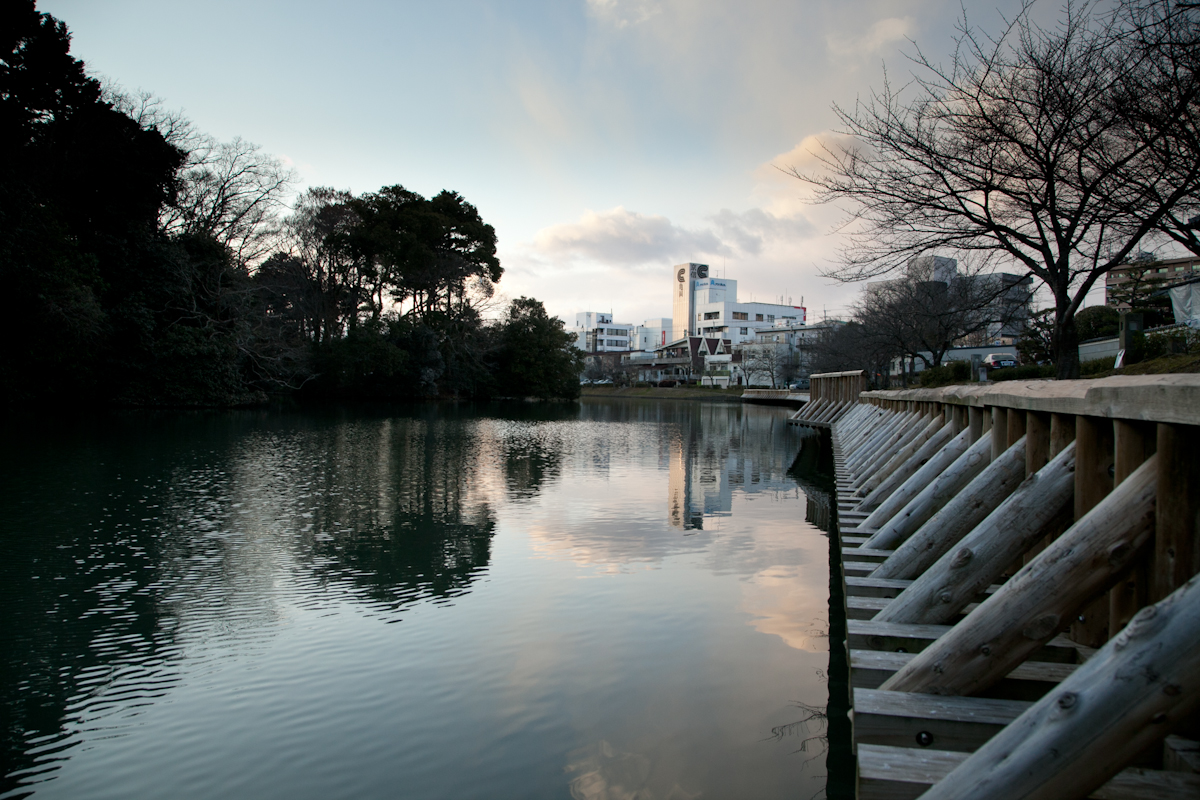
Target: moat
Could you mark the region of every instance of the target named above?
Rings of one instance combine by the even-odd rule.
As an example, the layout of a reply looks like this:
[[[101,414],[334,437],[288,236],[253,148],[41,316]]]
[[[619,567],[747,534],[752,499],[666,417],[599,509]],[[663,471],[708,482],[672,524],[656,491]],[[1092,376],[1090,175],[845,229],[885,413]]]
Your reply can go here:
[[[401,407],[300,413],[273,411],[127,413],[59,423],[10,421],[0,462],[2,682],[1,798],[110,798],[671,798],[820,797],[824,786],[829,557],[827,536],[806,521],[806,498],[792,467],[811,438],[786,423],[787,409],[695,402],[586,399],[578,404]]]

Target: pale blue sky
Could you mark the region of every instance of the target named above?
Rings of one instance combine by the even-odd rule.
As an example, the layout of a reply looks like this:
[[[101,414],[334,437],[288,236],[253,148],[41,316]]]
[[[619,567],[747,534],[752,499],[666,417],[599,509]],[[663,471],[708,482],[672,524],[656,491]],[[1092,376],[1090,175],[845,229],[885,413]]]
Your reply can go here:
[[[192,118],[200,129],[224,139],[241,136],[295,165],[303,186],[328,185],[364,193],[395,182],[428,195],[445,188],[460,191],[497,230],[506,273],[499,287],[505,296],[533,295],[570,323],[576,311],[612,309],[621,322],[670,315],[670,265],[690,259],[726,267],[745,298],[804,297],[811,317],[842,310],[856,290],[819,277],[838,252],[832,210],[804,204],[802,185],[770,167],[798,163],[816,140],[834,126],[831,103],[848,104],[881,84],[884,61],[895,82],[908,76],[909,38],[934,57],[948,56],[961,6],[956,0],[717,2],[702,0],[560,0],[556,2],[230,2],[184,3],[142,0],[41,0],[38,7],[65,21],[74,35],[72,52],[93,70],[130,90],[147,89]],[[968,2],[971,21],[994,28],[1001,16],[994,2]],[[1012,15],[1019,1],[1001,0],[1000,9]]]

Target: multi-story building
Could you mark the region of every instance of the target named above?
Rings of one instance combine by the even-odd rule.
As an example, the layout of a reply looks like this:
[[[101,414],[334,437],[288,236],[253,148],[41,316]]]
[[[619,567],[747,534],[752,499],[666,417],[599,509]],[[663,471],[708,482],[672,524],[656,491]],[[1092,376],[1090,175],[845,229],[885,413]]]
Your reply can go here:
[[[581,312],[576,315],[576,323],[572,332],[576,335],[575,345],[586,352],[620,352],[632,350],[635,326],[627,323],[614,323],[612,313],[594,312]]]
[[[646,320],[642,325],[635,328],[632,344],[632,349],[638,351],[651,351],[666,344],[670,339],[672,328],[672,318],[655,318]]]
[[[1138,258],[1114,268],[1106,274],[1105,287],[1105,304],[1120,310],[1130,310],[1132,301],[1148,298],[1150,293],[1188,279],[1200,277],[1200,257],[1193,256],[1171,259],[1157,260],[1151,254],[1143,253]]]
[[[735,345],[755,339],[755,328],[780,322],[802,325],[806,324],[806,309],[801,306],[756,302],[742,302],[737,297],[737,280],[710,278],[708,264],[688,263],[672,267],[672,279],[674,285],[672,327],[666,338],[666,344],[690,336],[714,337],[729,340]]]

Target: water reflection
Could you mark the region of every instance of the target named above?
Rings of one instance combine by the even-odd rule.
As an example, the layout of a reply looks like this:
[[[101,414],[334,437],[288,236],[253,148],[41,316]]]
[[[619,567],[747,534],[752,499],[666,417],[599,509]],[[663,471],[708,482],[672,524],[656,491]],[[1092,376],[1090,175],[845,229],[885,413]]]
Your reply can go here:
[[[208,759],[227,733],[221,712],[188,721],[203,733],[174,731],[170,710],[219,687],[240,698],[246,678],[222,676],[235,664],[265,673],[255,692],[265,698],[290,646],[310,655],[322,687],[344,683],[326,638],[297,629],[296,619],[365,620],[375,627],[361,657],[370,663],[373,648],[407,648],[378,629],[439,637],[424,684],[409,675],[415,693],[372,724],[435,727],[421,739],[381,737],[404,745],[401,753],[381,762],[369,743],[335,757],[337,793],[383,769],[429,770],[427,789],[445,781],[453,755],[436,737],[492,727],[473,692],[515,682],[556,698],[514,701],[513,724],[490,746],[498,751],[543,730],[516,760],[546,771],[558,791],[528,796],[689,798],[708,790],[685,755],[700,746],[673,740],[668,756],[620,739],[620,726],[602,737],[581,726],[582,747],[556,732],[566,704],[588,694],[558,675],[591,674],[585,653],[600,627],[628,640],[620,677],[644,673],[642,650],[665,635],[656,626],[681,613],[742,615],[732,630],[754,629],[807,654],[821,651],[822,564],[795,530],[802,497],[789,471],[801,442],[782,416],[719,403],[603,402],[574,406],[460,407],[296,415],[265,413],[132,415],[10,431],[0,463],[0,542],[3,546],[0,629],[7,647],[0,659],[0,798],[77,793],[96,777],[126,774],[130,784],[114,783],[109,794],[136,796],[142,785],[101,756],[151,763],[144,737],[203,779],[194,795],[219,794],[227,773]],[[505,525],[541,558],[606,575],[663,569],[664,561],[682,555],[713,582],[733,575],[734,596],[684,603],[685,586],[653,588],[655,613],[644,613],[644,601],[599,584],[589,593],[560,594],[565,625],[582,624],[584,632],[539,641],[541,602],[522,589],[537,570],[522,565],[497,592],[510,604],[532,603],[525,616],[464,619],[473,651],[450,645],[456,632],[420,616],[430,609],[452,609],[486,584]],[[348,705],[315,697],[287,730],[335,749],[347,731],[323,728]],[[368,665],[355,694],[382,708],[404,692],[386,659]],[[749,720],[732,695],[720,700],[728,730],[766,730],[789,719],[786,704]],[[294,757],[313,741],[274,744],[250,719],[238,730],[265,758]],[[610,693],[594,707],[612,709],[644,688],[619,688],[605,672],[596,685]],[[298,777],[274,790],[298,796],[319,796]],[[528,668],[480,674],[512,653]],[[133,735],[144,744],[133,757],[113,743]],[[734,668],[715,658],[705,668],[723,676]],[[794,656],[759,643],[781,665]],[[371,716],[370,704],[352,716],[355,727]],[[694,645],[680,640],[680,658]]]

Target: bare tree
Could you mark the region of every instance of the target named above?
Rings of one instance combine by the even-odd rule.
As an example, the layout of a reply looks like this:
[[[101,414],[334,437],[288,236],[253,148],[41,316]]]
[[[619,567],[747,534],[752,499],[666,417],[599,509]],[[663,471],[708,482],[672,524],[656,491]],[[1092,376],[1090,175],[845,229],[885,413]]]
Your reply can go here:
[[[192,121],[177,110],[167,108],[161,99],[148,92],[128,93],[115,84],[107,84],[104,93],[105,100],[147,129],[155,129],[170,143],[185,153],[186,158],[178,176],[178,188],[175,201],[164,206],[160,221],[163,231],[172,234],[199,234],[209,236],[229,248],[238,264],[255,266],[276,247],[281,230],[279,220],[297,174],[280,160],[263,152],[261,147],[237,137],[226,143],[198,131]]]
[[[777,388],[781,382],[785,384],[795,373],[795,361],[787,344],[772,342],[759,342],[742,345],[743,360],[742,369],[747,378],[747,383],[753,385],[756,381],[770,382],[771,388]]]
[[[1195,254],[1200,254],[1200,195],[1195,186],[1195,169],[1200,160],[1200,81],[1196,76],[1200,65],[1200,6],[1193,2],[1167,2],[1163,0],[1126,0],[1118,6],[1115,16],[1127,39],[1133,66],[1112,103],[1116,112],[1129,119],[1131,135],[1141,137],[1158,167],[1171,175],[1166,182],[1147,180],[1140,170],[1130,170],[1125,176],[1127,181],[1149,197],[1151,203],[1161,204],[1169,200],[1162,190],[1173,185],[1192,186],[1191,191],[1169,207],[1158,226],[1161,235]]]
[[[901,268],[910,257],[934,248],[976,255],[986,264],[1015,262],[1046,285],[1055,300],[1054,345],[1058,378],[1079,377],[1078,344],[1073,318],[1095,281],[1134,252],[1141,239],[1168,224],[1171,212],[1200,186],[1200,159],[1181,159],[1169,142],[1180,122],[1162,113],[1154,115],[1156,128],[1139,124],[1125,101],[1133,86],[1166,69],[1147,65],[1157,52],[1131,36],[1127,16],[1095,14],[1087,5],[1069,3],[1055,29],[1042,28],[1031,19],[1028,5],[999,37],[990,37],[963,24],[958,48],[945,68],[918,51],[913,60],[920,74],[906,89],[894,91],[890,84],[853,109],[834,108],[854,144],[819,153],[824,168],[814,173],[792,173],[817,188],[819,201],[846,203],[851,242],[833,276],[849,281],[876,276]],[[1176,76],[1181,94],[1193,91],[1195,73]],[[1164,6],[1168,0],[1145,0],[1146,6]]]
[[[905,357],[922,360],[927,368],[940,366],[947,351],[966,337],[1000,330],[1027,317],[1030,292],[1021,276],[976,273],[936,275],[932,259],[912,259],[908,265],[905,277],[869,284],[854,311],[855,319],[880,339],[888,342]]]

